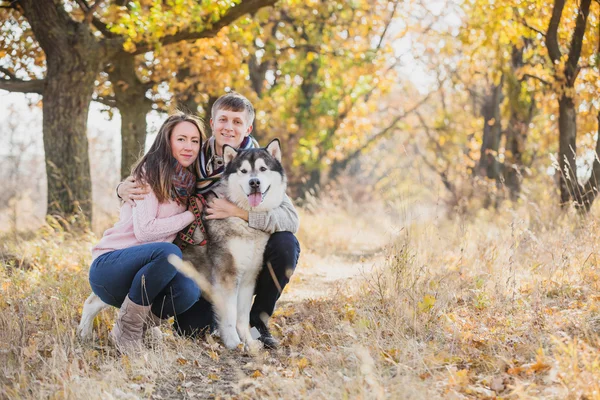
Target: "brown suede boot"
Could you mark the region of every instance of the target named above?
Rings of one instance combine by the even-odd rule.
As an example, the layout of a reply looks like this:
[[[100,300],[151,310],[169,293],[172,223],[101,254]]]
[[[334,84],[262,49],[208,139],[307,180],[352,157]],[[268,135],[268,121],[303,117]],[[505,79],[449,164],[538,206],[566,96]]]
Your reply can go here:
[[[127,296],[120,309],[115,325],[109,335],[110,340],[117,348],[121,352],[129,352],[138,350],[142,348],[143,327],[144,323],[147,319],[151,305],[145,306],[136,304]]]

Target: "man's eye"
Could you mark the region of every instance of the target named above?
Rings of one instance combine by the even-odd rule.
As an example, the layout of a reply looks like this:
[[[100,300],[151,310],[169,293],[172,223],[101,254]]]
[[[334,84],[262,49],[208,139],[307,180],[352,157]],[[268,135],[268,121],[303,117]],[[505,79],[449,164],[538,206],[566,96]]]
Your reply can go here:
[[[241,124],[241,121],[236,121],[236,124],[239,124],[237,125]]]
[[[263,172],[267,171],[267,168],[263,166],[261,168],[260,166],[260,171]]]
[[[239,171],[243,174],[246,174],[248,171],[246,169],[242,169]]]

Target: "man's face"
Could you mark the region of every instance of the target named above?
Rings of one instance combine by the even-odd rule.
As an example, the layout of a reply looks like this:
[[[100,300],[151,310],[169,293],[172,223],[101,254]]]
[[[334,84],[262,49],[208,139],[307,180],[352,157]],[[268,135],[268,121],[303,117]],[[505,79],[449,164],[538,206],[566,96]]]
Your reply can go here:
[[[211,117],[210,123],[216,143],[216,151],[218,155],[222,155],[222,149],[225,144],[229,145],[236,149],[240,146],[245,137],[251,133],[253,127],[248,122],[248,115],[246,110],[240,111],[218,110],[213,120]]]

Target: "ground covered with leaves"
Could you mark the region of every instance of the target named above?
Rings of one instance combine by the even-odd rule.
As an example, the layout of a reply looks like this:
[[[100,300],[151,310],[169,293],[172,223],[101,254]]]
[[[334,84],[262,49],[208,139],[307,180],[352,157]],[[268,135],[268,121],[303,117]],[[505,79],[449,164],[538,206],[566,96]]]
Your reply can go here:
[[[3,238],[0,272],[0,398],[154,398],[416,398],[574,398],[600,398],[600,270],[598,254],[600,228],[594,216],[580,217],[530,206],[503,212],[482,211],[476,215],[450,217],[432,208],[426,218],[405,216],[394,223],[385,210],[362,213],[358,206],[325,204],[305,208],[302,217],[302,259],[270,324],[282,343],[281,349],[253,354],[223,349],[216,337],[193,341],[180,338],[165,324],[163,341],[149,341],[147,350],[136,357],[119,357],[105,341],[115,317],[114,309],[102,312],[95,322],[95,340],[82,344],[75,335],[83,302],[90,291],[87,279],[90,257],[89,249],[98,237],[49,225],[28,236]]]

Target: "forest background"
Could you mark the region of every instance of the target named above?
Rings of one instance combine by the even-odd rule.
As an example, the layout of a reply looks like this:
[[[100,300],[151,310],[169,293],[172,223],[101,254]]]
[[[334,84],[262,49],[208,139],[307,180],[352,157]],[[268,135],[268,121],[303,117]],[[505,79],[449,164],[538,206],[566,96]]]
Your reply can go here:
[[[128,366],[74,342],[77,313],[70,310],[84,300],[89,247],[115,220],[119,206],[113,190],[154,137],[161,121],[176,108],[196,112],[208,121],[212,104],[223,93],[234,90],[250,98],[257,110],[254,135],[262,144],[277,136],[282,143],[290,193],[302,213],[301,239],[305,263],[327,264],[327,256],[351,253],[371,270],[357,286],[341,295],[292,302],[277,321],[281,335],[298,329],[314,341],[288,343],[286,356],[276,361],[294,382],[292,395],[387,397],[404,387],[441,396],[598,396],[599,293],[597,196],[600,173],[600,4],[598,0],[339,1],[251,0],[216,1],[0,0],[0,132],[4,145],[0,146],[0,225],[3,231],[0,359],[5,358],[0,396],[48,393],[79,397],[84,388],[73,383],[73,371],[47,367],[63,358],[91,383],[104,373]],[[278,395],[284,390],[266,358],[245,372],[261,385],[245,386],[240,379],[205,379],[227,383],[216,393]],[[325,364],[310,349],[320,343],[336,356],[347,350],[336,320],[353,329],[351,351],[336,364]],[[142,379],[129,370],[127,385],[145,385],[156,380],[157,368],[150,367]],[[66,294],[65,270],[81,272],[70,288],[79,294]],[[192,367],[191,355],[182,362],[168,346],[175,365]],[[216,348],[210,347],[199,355],[215,361]],[[59,311],[39,299],[58,297]],[[126,393],[138,393],[139,387],[114,384]],[[69,321],[52,339],[53,323]],[[39,289],[39,273],[54,277]],[[29,316],[30,324],[16,323],[14,315]],[[58,377],[41,379],[45,367]],[[358,292],[369,297],[367,303],[353,298]],[[107,329],[112,317],[105,317],[98,325]],[[320,317],[309,317],[311,307],[321,310]],[[68,385],[56,383],[65,374],[70,376]],[[165,393],[166,382],[152,393]]]

